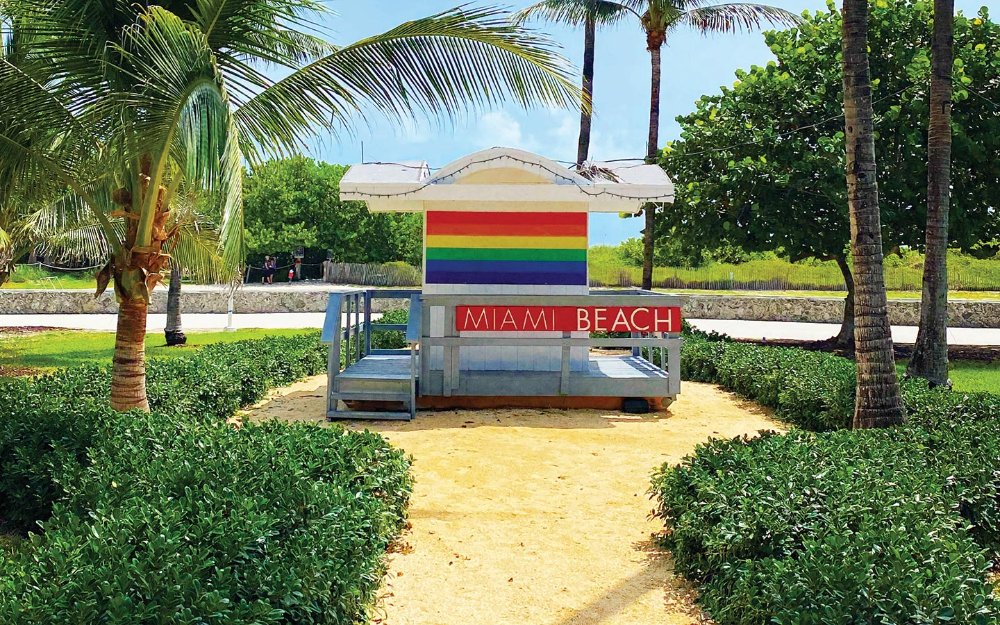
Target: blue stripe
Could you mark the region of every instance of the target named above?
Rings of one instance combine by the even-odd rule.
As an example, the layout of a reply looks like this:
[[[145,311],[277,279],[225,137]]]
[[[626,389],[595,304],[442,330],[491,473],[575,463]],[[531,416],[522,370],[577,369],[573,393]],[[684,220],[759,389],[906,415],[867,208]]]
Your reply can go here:
[[[510,261],[488,260],[441,260],[429,259],[427,263],[427,269],[429,274],[433,272],[468,272],[488,274],[493,273],[546,273],[553,274],[564,273],[571,274],[586,273],[587,266],[586,261]]]
[[[497,272],[461,271],[432,270],[428,268],[426,279],[427,284],[490,284],[513,285],[563,285],[586,286],[588,282],[587,278],[586,265],[577,272]]]

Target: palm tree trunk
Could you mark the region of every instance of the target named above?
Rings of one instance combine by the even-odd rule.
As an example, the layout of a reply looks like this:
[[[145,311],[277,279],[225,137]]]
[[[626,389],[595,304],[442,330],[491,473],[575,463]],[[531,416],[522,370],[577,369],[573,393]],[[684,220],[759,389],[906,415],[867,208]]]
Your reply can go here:
[[[855,338],[855,284],[850,266],[844,256],[838,255],[834,259],[841,271],[845,281],[847,292],[842,323],[839,333],[834,339],[835,347],[842,349],[853,350]]]
[[[182,330],[181,309],[181,275],[179,266],[172,261],[167,299],[166,316],[166,325],[164,331],[167,346],[176,346],[186,344],[186,336]]]
[[[951,119],[950,105],[952,91],[954,0],[934,0],[934,29],[932,41],[932,69],[930,81],[930,107],[928,141],[928,192],[925,259],[924,263],[920,322],[915,347],[907,368],[907,374],[927,379],[931,386],[948,385],[947,303],[948,290],[947,277],[947,255],[950,199]]]
[[[6,283],[15,269],[15,265],[12,258],[8,257],[0,257],[0,286]]]
[[[146,394],[145,375],[145,343],[147,312],[148,305],[144,297],[121,297],[119,308],[113,363],[111,389],[111,406],[116,410],[122,411],[132,409],[149,410]],[[121,279],[116,277],[116,289],[118,293],[124,292]]]
[[[596,20],[589,15],[585,24],[584,37],[583,78],[582,76],[583,105],[581,109],[580,128],[579,132],[577,158],[577,165],[581,165],[588,159],[591,136],[593,91],[594,66],[596,31]]]
[[[843,70],[848,202],[851,228],[851,245],[856,283],[855,314],[855,356],[857,364],[857,388],[853,428],[887,427],[903,422],[903,413],[896,373],[885,291],[878,190],[877,186],[870,71],[867,49],[867,0],[843,0]]]
[[[646,161],[651,164],[657,163],[659,150],[658,145],[659,116],[660,112],[661,64],[661,50],[665,35],[657,32],[647,32],[647,48],[650,54],[651,62],[651,80],[649,120]],[[643,234],[643,264],[641,289],[652,289],[652,284],[654,253],[654,231],[656,204],[648,203],[643,208],[645,223]]]

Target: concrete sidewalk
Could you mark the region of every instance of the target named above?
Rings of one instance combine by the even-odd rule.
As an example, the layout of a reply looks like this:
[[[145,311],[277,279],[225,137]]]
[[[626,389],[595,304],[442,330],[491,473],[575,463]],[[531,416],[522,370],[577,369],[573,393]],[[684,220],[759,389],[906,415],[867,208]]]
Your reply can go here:
[[[689,319],[699,329],[724,333],[736,338],[822,340],[835,335],[839,329],[838,324],[755,321],[713,320]],[[38,326],[111,331],[115,329],[117,316],[113,314],[36,314],[32,315],[0,315],[0,327],[25,326]],[[233,319],[235,328],[321,328],[325,313],[268,313],[264,314],[234,314]],[[1000,346],[1000,328],[949,328],[948,333],[949,345]],[[227,314],[200,314],[183,314],[183,326],[186,331],[226,329]],[[893,339],[900,343],[914,343],[917,330],[916,326],[893,326]],[[161,332],[165,325],[165,314],[151,314],[148,318],[148,332]]]

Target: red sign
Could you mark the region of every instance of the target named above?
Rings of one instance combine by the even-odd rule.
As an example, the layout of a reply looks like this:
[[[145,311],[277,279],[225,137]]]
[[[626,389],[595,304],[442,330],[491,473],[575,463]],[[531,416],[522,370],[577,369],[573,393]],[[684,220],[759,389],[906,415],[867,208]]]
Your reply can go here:
[[[619,332],[658,332],[679,333],[681,329],[681,307],[657,306],[653,307],[589,306],[585,307],[565,306],[456,306],[456,331],[489,331],[496,332],[535,331],[592,332],[596,331]]]

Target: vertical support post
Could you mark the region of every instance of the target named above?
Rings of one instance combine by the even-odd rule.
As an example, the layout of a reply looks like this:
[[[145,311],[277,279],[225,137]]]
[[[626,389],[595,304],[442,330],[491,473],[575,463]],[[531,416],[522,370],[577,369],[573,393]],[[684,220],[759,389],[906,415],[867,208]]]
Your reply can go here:
[[[371,328],[372,306],[372,300],[373,290],[370,289],[365,292],[364,315],[364,355],[369,355],[371,352]]]
[[[236,330],[234,323],[233,317],[234,313],[234,295],[233,290],[230,290],[227,307],[227,324],[225,330],[228,332],[232,332]]]
[[[563,331],[562,336],[564,340],[564,344],[561,349],[560,376],[560,394],[565,396],[569,394],[570,373],[570,362],[571,348],[567,340],[571,338],[571,333]]]
[[[634,346],[631,348],[632,356],[637,358],[641,356],[641,348],[638,346]],[[630,338],[638,338],[642,335],[638,332],[632,331],[630,334]]]
[[[330,343],[328,355],[328,371],[327,406],[328,414],[337,410],[337,399],[336,395],[337,389],[336,379],[340,372],[341,356],[341,343],[343,338],[342,321],[343,296],[339,294],[331,294],[328,301],[326,317],[324,323],[322,339]]]
[[[431,347],[427,344],[430,336],[430,308],[424,299],[421,297],[421,309],[419,343],[420,380],[422,382],[419,389],[420,394],[423,395],[429,387],[430,381]]]
[[[345,368],[351,364],[351,325],[352,295],[348,294],[345,298],[346,309],[342,312],[346,325],[342,333],[346,341],[345,350]]]
[[[681,359],[680,351],[681,343],[681,339],[676,339],[668,346],[668,374],[670,394],[674,396],[680,393],[681,377],[681,367],[680,363]]]
[[[416,412],[416,399],[417,373],[416,369],[417,365],[417,348],[416,343],[411,343],[410,348],[410,400],[409,404],[410,418],[411,420],[415,418]]]
[[[443,396],[450,397],[454,389],[458,386],[457,376],[458,362],[457,364],[458,357],[457,348],[451,344],[444,347],[444,370],[443,374],[444,382]],[[447,304],[445,307],[444,326],[444,337],[454,337],[456,334],[455,329],[455,308],[453,304]]]
[[[355,305],[355,343],[356,361],[360,360],[362,356],[362,333],[364,329],[361,324],[362,316],[361,304],[362,294],[360,291],[356,296]]]

